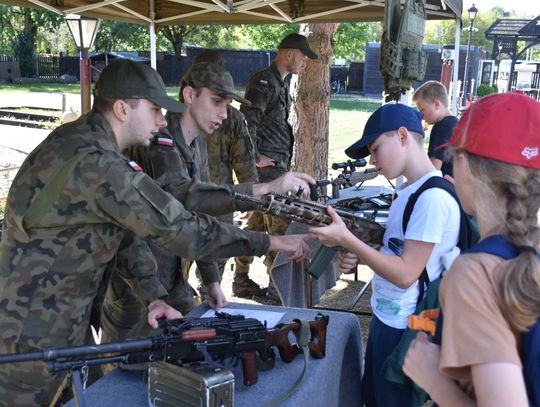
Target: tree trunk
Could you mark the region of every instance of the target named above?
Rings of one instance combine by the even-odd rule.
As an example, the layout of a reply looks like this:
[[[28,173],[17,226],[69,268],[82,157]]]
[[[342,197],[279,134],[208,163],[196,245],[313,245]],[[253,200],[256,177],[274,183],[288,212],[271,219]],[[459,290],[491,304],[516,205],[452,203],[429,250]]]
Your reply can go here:
[[[328,165],[329,119],[330,85],[330,66],[333,54],[332,39],[339,24],[335,23],[327,24],[302,24],[299,32],[307,37],[311,48],[319,55],[317,60],[308,60],[306,68],[298,76],[296,86],[293,86],[293,97],[295,101],[295,111],[291,112],[291,120],[295,137],[295,143],[293,157],[293,166],[295,170],[309,173],[319,180],[327,177]]]

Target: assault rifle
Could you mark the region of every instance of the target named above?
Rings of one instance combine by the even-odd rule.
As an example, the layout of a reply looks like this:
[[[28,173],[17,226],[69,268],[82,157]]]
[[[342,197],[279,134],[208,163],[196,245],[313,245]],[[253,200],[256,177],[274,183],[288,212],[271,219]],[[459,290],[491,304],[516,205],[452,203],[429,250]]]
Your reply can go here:
[[[232,315],[218,312],[214,318],[186,318],[171,320],[165,320],[162,324],[163,333],[149,338],[129,340],[98,345],[81,346],[68,348],[52,348],[34,352],[0,355],[0,363],[11,363],[33,361],[45,361],[51,373],[68,370],[73,372],[73,383],[76,399],[82,394],[83,388],[79,372],[87,370],[89,366],[120,362],[127,365],[156,361],[163,361],[180,365],[205,360],[212,364],[241,360],[242,364],[244,384],[248,386],[255,384],[258,380],[257,369],[257,355],[264,362],[273,364],[274,355],[271,347],[276,346],[284,362],[291,362],[295,355],[301,352],[297,345],[289,343],[288,334],[300,328],[299,322],[278,325],[273,329],[267,329],[265,324],[254,318],[246,318],[241,315]],[[326,332],[329,316],[318,313],[313,321],[309,321],[310,337],[308,344],[311,355],[317,358],[325,357]]]
[[[260,199],[247,195],[239,193],[234,193],[234,199],[239,202],[251,204],[259,211],[283,218],[289,220],[295,221],[313,226],[325,226],[331,224],[332,220],[326,210],[326,206],[314,202],[310,202],[289,196],[273,193],[266,194]],[[347,227],[356,237],[365,242],[374,246],[378,246],[382,244],[382,239],[384,232],[384,228],[373,221],[346,211],[335,209],[336,212],[341,218]]]
[[[324,226],[329,225],[332,221],[326,210],[326,206],[317,203],[304,201],[293,197],[272,193],[264,195],[261,199],[238,193],[234,193],[234,199],[240,202],[249,203],[254,206],[258,210],[273,215],[313,226]],[[373,220],[339,209],[334,209],[341,218],[349,230],[358,238],[373,247],[379,247],[382,243],[384,228]],[[311,275],[318,279],[327,268],[327,267],[337,252],[337,248],[332,248],[325,246],[321,246],[315,255],[306,271]]]

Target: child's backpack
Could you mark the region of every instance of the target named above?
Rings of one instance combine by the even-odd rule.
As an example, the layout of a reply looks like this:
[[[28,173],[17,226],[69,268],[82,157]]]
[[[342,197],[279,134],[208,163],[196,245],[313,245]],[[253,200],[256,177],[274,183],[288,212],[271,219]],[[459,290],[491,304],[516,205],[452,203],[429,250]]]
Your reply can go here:
[[[460,210],[460,227],[458,241],[457,245],[461,251],[467,250],[475,245],[479,239],[479,234],[477,228],[471,221],[471,217],[464,212],[462,208],[454,187],[448,180],[438,176],[434,176],[425,181],[409,198],[404,211],[402,223],[402,229],[404,234],[416,203],[420,195],[426,190],[434,188],[439,188],[444,190],[452,196],[458,203]],[[424,298],[424,293],[427,286],[430,282],[428,274],[426,269],[424,269],[419,279],[419,294],[417,304]]]
[[[528,332],[523,333],[522,337],[523,341],[522,345],[521,360],[523,367],[523,373],[529,400],[530,406],[535,407],[540,407],[540,319],[538,319]],[[484,239],[472,248],[467,250],[466,253],[488,253],[502,258],[508,260],[515,258],[518,254],[512,244],[502,235],[494,235]],[[433,342],[440,344],[443,320],[443,314],[441,313],[437,322],[437,332]]]
[[[473,246],[478,240],[479,235],[476,227],[472,224],[471,219],[463,210],[453,185],[447,180],[438,176],[434,176],[425,181],[409,198],[404,211],[402,226],[404,235],[415,204],[421,194],[425,191],[432,188],[439,188],[448,192],[458,203],[460,210],[460,228],[457,246],[463,251]],[[418,332],[414,329],[407,328],[403,333],[400,341],[386,360],[383,367],[384,376],[386,380],[412,388],[413,398],[410,406],[422,406],[428,397],[427,393],[406,376],[402,368],[406,354],[410,344]],[[419,279],[419,294],[414,315],[421,315],[424,311],[440,308],[438,296],[440,282],[442,275],[431,281],[425,268]]]

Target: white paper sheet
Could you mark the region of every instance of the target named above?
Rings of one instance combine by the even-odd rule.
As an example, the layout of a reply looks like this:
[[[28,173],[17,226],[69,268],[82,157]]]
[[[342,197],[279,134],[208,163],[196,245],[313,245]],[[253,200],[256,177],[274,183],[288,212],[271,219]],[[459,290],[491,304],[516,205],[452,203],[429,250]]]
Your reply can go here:
[[[268,311],[249,309],[242,309],[230,308],[226,307],[218,311],[223,312],[233,315],[242,315],[248,318],[253,318],[258,320],[264,323],[266,320],[267,328],[273,328],[281,321],[285,314],[281,312]],[[215,310],[210,309],[201,316],[204,318],[211,317],[215,317]]]

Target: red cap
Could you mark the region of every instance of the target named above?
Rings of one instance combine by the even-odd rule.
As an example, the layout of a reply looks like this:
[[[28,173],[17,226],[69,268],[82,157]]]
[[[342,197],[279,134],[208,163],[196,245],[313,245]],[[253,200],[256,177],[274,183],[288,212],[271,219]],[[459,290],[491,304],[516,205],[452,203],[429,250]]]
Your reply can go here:
[[[540,169],[540,103],[527,96],[514,93],[505,93],[486,96],[471,105],[464,113],[455,128],[449,144],[480,156],[524,167]]]

